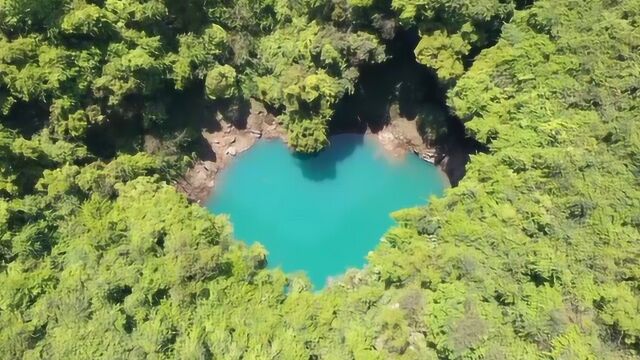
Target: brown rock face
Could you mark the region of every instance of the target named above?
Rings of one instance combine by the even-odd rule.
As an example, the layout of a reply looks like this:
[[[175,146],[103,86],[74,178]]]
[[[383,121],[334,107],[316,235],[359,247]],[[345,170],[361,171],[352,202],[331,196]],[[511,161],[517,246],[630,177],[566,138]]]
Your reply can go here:
[[[208,199],[213,189],[217,173],[224,168],[237,156],[251,148],[260,138],[273,139],[278,138],[286,140],[286,132],[278,123],[274,115],[270,114],[263,105],[256,101],[252,100],[249,114],[244,128],[235,127],[221,117],[216,120],[219,124],[216,131],[203,130],[202,135],[215,155],[213,161],[198,161],[176,186],[192,200],[201,203]],[[456,186],[465,174],[465,167],[470,157],[466,145],[450,142],[444,146],[436,147],[432,144],[425,143],[416,126],[416,121],[407,119],[392,111],[389,123],[374,134],[379,141],[386,154],[391,157],[401,157],[410,152],[414,153],[427,162],[437,165],[447,177],[451,185]],[[366,133],[371,134],[371,130],[367,129]]]
[[[447,176],[452,186],[457,186],[458,184],[466,174],[466,165],[470,159],[470,155],[464,151],[454,151],[444,156],[442,160],[438,164],[441,169]]]
[[[219,122],[220,127],[211,127],[221,129],[216,131],[209,131],[203,128],[202,135],[206,140],[215,155],[215,161],[198,161],[177,184],[178,189],[184,193],[193,201],[202,203],[208,199],[213,189],[217,173],[228,165],[235,157],[251,148],[261,138],[271,139],[278,138],[285,139],[285,131],[278,125],[275,117],[267,111],[263,105],[252,99],[250,112],[246,122],[246,127],[242,128],[235,127],[225,119],[221,117],[215,120]]]

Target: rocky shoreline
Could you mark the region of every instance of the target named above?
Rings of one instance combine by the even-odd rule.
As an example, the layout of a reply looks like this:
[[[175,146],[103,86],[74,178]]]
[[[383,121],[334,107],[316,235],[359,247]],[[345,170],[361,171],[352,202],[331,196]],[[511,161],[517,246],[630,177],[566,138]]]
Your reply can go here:
[[[210,146],[215,156],[213,160],[200,160],[177,182],[176,187],[192,201],[202,204],[209,198],[214,188],[217,175],[240,154],[248,150],[261,139],[279,139],[286,140],[286,132],[277,122],[275,116],[269,113],[262,104],[252,101],[249,115],[246,122],[246,127],[240,129],[223,120],[220,121],[221,129],[216,131],[203,130],[202,134]],[[427,146],[416,129],[415,122],[395,115],[390,123],[381,130],[373,134],[368,128],[365,135],[375,136],[387,153],[394,157],[403,157],[410,151],[425,161],[438,166],[451,184],[456,184],[464,175],[464,168],[468,159],[468,155],[462,151],[454,152],[447,154],[439,152],[436,148]]]
[[[268,112],[262,104],[252,100],[249,114],[244,128],[238,128],[223,120],[220,120],[221,129],[214,131],[203,129],[202,134],[216,156],[211,160],[200,160],[177,182],[176,187],[191,200],[200,204],[204,203],[210,196],[214,187],[217,174],[232,162],[236,156],[250,149],[259,139],[285,139],[285,131],[277,122],[275,117]]]

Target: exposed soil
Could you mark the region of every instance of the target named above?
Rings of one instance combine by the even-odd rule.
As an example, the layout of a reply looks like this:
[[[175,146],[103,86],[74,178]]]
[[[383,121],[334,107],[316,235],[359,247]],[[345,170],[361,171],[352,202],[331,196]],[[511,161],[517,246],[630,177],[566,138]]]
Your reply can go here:
[[[392,106],[390,109],[389,123],[380,130],[374,133],[385,149],[393,156],[404,156],[409,152],[416,154],[422,159],[434,165],[437,161],[438,157],[436,149],[427,145],[423,140],[417,129],[415,120],[410,120],[400,115],[397,110],[397,106]]]
[[[185,175],[177,184],[178,189],[187,195],[189,199],[201,204],[207,200],[211,194],[215,184],[217,174],[232,162],[236,156],[248,150],[260,139],[274,139],[279,138],[285,140],[285,131],[276,121],[275,117],[271,114],[258,102],[252,100],[249,114],[244,128],[240,129],[225,121],[220,119],[221,130],[211,130],[203,129],[202,134],[216,156],[210,157],[214,160],[200,160]]]
[[[452,186],[456,186],[465,174],[466,165],[470,159],[470,154],[477,151],[477,145],[468,139],[453,137],[448,139],[447,143],[435,145],[432,145],[425,141],[416,126],[416,121],[408,119],[400,114],[397,110],[397,106],[391,106],[390,110],[389,123],[380,130],[374,134],[389,154],[395,157],[399,157],[406,156],[407,152],[412,152],[428,163],[436,165],[442,172]]]

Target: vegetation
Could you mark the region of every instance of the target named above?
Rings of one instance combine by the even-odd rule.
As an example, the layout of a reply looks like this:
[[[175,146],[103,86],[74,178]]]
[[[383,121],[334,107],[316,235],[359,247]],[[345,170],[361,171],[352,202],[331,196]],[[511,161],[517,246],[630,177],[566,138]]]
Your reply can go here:
[[[196,359],[632,359],[640,357],[640,129],[634,119],[640,117],[640,2],[634,0],[463,1],[459,0],[236,0],[232,1],[172,0],[0,0],[0,357],[4,359],[91,359],[167,358]],[[188,152],[198,125],[171,107],[192,96],[221,109],[240,105],[251,97],[271,105],[288,132],[290,145],[302,152],[314,152],[326,145],[328,125],[338,101],[357,87],[360,66],[384,62],[399,30],[419,32],[415,59],[438,74],[453,115],[465,122],[468,132],[490,150],[472,157],[465,180],[428,206],[394,213],[399,225],[388,232],[364,269],[352,271],[320,293],[313,293],[305,277],[267,269],[266,249],[233,241],[228,221],[190,203],[170,185],[193,161]],[[162,148],[145,151],[148,135],[163,139]]]

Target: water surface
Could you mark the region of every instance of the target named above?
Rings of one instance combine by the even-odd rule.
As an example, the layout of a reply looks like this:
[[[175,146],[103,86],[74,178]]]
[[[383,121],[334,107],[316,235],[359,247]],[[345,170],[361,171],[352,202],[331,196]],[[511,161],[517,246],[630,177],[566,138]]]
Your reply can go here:
[[[282,141],[261,141],[241,156],[219,176],[214,194],[206,206],[213,212],[230,214],[236,237],[249,243],[260,242],[269,252],[268,260],[270,267],[280,267],[287,272],[305,271],[317,290],[324,286],[328,277],[342,274],[347,268],[363,266],[368,252],[376,247],[381,237],[393,223],[389,215],[392,211],[418,205],[426,204],[430,196],[441,194],[445,185],[443,177],[437,168],[410,154],[403,159],[388,159],[375,139],[360,135],[340,135],[331,138],[331,146],[315,156],[293,155]]]

